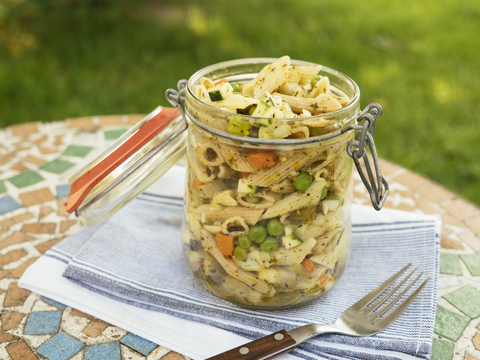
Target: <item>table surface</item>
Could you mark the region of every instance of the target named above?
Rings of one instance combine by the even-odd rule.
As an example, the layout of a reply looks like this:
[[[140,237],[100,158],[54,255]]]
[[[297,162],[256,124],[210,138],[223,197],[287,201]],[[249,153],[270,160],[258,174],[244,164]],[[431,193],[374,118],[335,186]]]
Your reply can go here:
[[[18,287],[17,282],[28,266],[65,237],[75,233],[81,226],[75,215],[66,213],[63,203],[68,193],[68,177],[141,119],[143,115],[114,115],[71,119],[48,123],[27,123],[0,130],[0,304],[1,310],[0,359],[25,360],[38,359],[61,360],[99,360],[122,359],[168,360],[185,359],[182,355],[143,339],[77,310]],[[480,360],[480,208],[441,186],[404,168],[381,159],[381,170],[392,188],[384,207],[434,215],[442,220],[440,280],[432,359],[451,359]],[[367,192],[355,173],[354,202],[360,204],[370,204]],[[54,352],[63,347],[62,358]]]

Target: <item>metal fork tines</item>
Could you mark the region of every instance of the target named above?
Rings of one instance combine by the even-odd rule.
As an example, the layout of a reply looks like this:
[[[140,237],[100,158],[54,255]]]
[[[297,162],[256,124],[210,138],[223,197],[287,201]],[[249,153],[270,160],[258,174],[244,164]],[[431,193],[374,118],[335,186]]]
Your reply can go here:
[[[400,316],[417,296],[431,277],[427,277],[419,286],[403,299],[402,298],[422,276],[425,272],[421,272],[416,278],[401,289],[418,269],[413,270],[394,286],[388,290],[406,271],[412,264],[409,264],[401,270],[364,297],[345,311],[337,321],[341,321],[345,325],[358,331],[360,336],[366,332],[369,334],[380,331],[388,326]],[[401,290],[397,295],[400,288]]]

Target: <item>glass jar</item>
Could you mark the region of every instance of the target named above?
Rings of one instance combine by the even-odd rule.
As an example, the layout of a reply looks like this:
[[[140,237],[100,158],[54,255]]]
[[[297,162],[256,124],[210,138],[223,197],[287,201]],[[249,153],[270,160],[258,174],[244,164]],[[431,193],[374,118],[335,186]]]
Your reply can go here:
[[[332,94],[349,99],[347,104],[338,110],[313,116],[282,119],[264,119],[225,111],[199,99],[196,87],[205,77],[214,81],[224,78],[231,83],[247,83],[276,59],[246,59],[222,63],[202,69],[190,78],[185,89],[185,118],[188,123],[186,197],[184,208],[183,247],[187,265],[191,273],[204,288],[226,300],[239,304],[259,308],[280,308],[299,304],[318,297],[330,289],[343,274],[349,255],[349,245],[351,237],[352,169],[353,160],[346,152],[354,137],[355,124],[360,113],[359,105],[360,95],[358,86],[348,76],[323,66],[320,75],[329,77]],[[286,139],[272,140],[236,135],[229,132],[229,123],[251,124],[253,128],[268,121],[275,122],[277,130],[286,123],[292,132]],[[291,61],[291,65],[313,65],[302,61]],[[323,136],[308,137],[312,129]]]
[[[158,108],[120,138],[89,164],[72,177],[69,197],[66,204],[67,212],[75,211],[84,224],[91,225],[110,216],[133,199],[161,176],[186,153],[187,160],[184,216],[182,228],[183,252],[189,271],[204,288],[230,302],[253,308],[281,308],[296,305],[317,298],[334,286],[343,273],[348,260],[351,235],[352,171],[354,163],[368,191],[375,209],[381,208],[388,194],[388,185],[381,174],[373,140],[375,121],[381,114],[381,105],[371,104],[360,112],[360,90],[351,78],[333,69],[321,67],[320,75],[328,77],[331,94],[344,105],[336,110],[321,114],[316,103],[310,103],[313,116],[283,118],[261,117],[232,113],[231,109],[215,107],[201,99],[202,94],[197,86],[207,78],[213,82],[224,78],[231,83],[246,84],[277,59],[256,58],[230,61],[213,65],[198,71],[188,80],[180,80],[177,90],[167,89],[167,100],[178,109]],[[289,131],[279,138],[272,132],[271,138],[253,135],[258,131]],[[307,62],[290,60],[292,66],[315,65]],[[366,147],[370,147],[371,161],[367,155]],[[249,134],[242,133],[245,125]]]

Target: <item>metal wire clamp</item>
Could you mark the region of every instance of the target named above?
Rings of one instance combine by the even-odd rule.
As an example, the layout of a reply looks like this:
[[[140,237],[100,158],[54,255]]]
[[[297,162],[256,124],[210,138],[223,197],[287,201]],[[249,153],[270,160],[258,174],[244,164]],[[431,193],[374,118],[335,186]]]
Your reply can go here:
[[[376,103],[371,103],[364,109],[357,119],[357,123],[363,121],[363,125],[355,125],[351,127],[358,130],[355,136],[355,139],[350,142],[347,147],[347,152],[354,162],[358,172],[370,196],[373,207],[377,210],[381,210],[389,192],[389,187],[387,181],[382,177],[377,154],[373,138],[376,120],[382,113],[382,109],[380,105]],[[367,145],[369,147],[372,156],[373,164],[376,171],[374,175],[366,149]],[[367,177],[360,161],[362,157],[368,178]]]

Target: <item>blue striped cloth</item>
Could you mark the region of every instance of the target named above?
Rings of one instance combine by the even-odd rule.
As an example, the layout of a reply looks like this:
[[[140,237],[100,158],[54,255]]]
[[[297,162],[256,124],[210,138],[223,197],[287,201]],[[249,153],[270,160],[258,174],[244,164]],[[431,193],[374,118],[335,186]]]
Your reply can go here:
[[[353,234],[350,259],[345,272],[334,288],[317,301],[301,306],[279,311],[250,310],[230,304],[204,290],[188,272],[183,256],[181,241],[181,224],[183,201],[181,197],[144,193],[105,222],[92,227],[86,227],[53,248],[45,255],[68,263],[63,276],[92,291],[128,304],[220,328],[252,340],[281,329],[290,329],[310,323],[333,323],[343,311],[408,263],[412,263],[432,279],[407,311],[387,329],[371,337],[352,337],[337,335],[327,335],[315,338],[301,345],[287,356],[291,359],[400,359],[411,358],[430,359],[436,305],[439,264],[439,240],[440,222],[428,216],[385,209],[378,213],[366,206],[352,206]],[[218,352],[213,349],[212,356]]]

